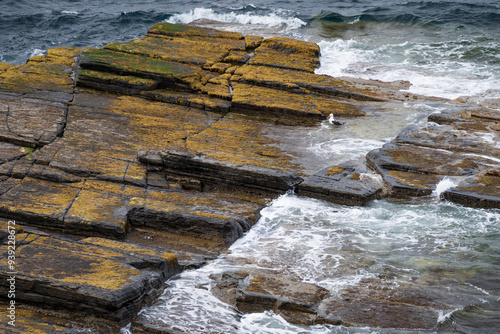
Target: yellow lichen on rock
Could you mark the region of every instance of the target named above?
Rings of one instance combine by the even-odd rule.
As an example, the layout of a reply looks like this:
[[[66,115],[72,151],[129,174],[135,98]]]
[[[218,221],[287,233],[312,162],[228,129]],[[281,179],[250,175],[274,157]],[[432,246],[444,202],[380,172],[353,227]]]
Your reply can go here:
[[[243,108],[249,112],[253,111],[281,115],[290,115],[323,119],[332,112],[337,115],[348,116],[359,116],[363,114],[359,107],[354,103],[349,103],[319,96],[299,94],[264,87],[252,86],[245,84],[238,83],[233,85],[233,104],[237,106],[233,109]]]
[[[330,167],[332,168],[328,168],[328,171],[326,175],[334,175],[342,173],[344,170],[343,168],[339,167]]]
[[[189,137],[187,141],[187,148],[195,153],[202,153],[217,160],[229,162],[237,164],[249,164],[268,168],[285,169],[299,168],[291,162],[291,157],[283,152],[276,146],[278,142],[267,137],[262,134],[262,125],[258,118],[249,116],[234,114],[230,114],[220,121],[196,135]]]

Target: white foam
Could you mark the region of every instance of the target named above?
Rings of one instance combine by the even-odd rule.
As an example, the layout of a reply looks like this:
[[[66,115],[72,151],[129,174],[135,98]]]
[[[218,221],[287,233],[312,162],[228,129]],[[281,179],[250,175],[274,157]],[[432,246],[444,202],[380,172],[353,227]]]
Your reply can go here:
[[[196,8],[187,12],[173,15],[166,21],[170,23],[188,23],[200,19],[207,19],[229,23],[236,23],[248,25],[262,25],[270,27],[284,26],[288,29],[296,29],[306,24],[306,22],[294,17],[288,17],[279,15],[279,12],[272,12],[267,15],[257,15],[248,13],[244,14],[238,14],[233,11],[225,13],[217,12],[210,8]]]
[[[438,324],[442,324],[449,320],[453,314],[454,313],[458,311],[462,310],[462,308],[457,308],[453,310],[446,313],[443,312],[445,311],[440,310],[438,313],[438,317],[437,322]]]
[[[80,13],[77,11],[72,11],[66,10],[61,12],[63,13],[61,14],[73,14],[75,15]]]
[[[345,76],[384,81],[388,82],[404,80],[408,81],[412,84],[406,91],[416,94],[454,99],[465,96],[479,96],[489,91],[493,91],[500,86],[500,81],[491,69],[472,63],[455,61],[451,56],[446,60],[447,45],[442,45],[441,49],[428,51],[428,44],[422,44],[405,42],[398,44],[383,44],[378,46],[351,39],[347,40],[337,39],[330,41],[322,41],[318,43],[321,50],[321,67],[316,70],[316,74],[325,74],[333,76]]]
[[[131,327],[131,323],[129,323],[129,324],[122,328],[121,328],[119,333],[122,334],[132,334],[131,329],[130,331]]]
[[[43,50],[41,49],[35,48],[29,56],[28,58],[32,58],[32,57],[45,55],[46,51],[47,50]]]
[[[456,183],[448,177],[444,177],[436,186],[436,187],[432,194],[433,194],[434,197],[439,198],[440,198],[443,193],[448,190],[452,188],[457,186],[458,184]]]

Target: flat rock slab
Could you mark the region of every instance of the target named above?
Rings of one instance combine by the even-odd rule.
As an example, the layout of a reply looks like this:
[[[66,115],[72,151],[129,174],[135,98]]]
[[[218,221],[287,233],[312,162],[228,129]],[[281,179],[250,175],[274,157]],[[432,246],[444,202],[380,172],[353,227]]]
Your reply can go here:
[[[318,311],[317,323],[323,322],[330,323],[337,321],[339,325],[361,327],[392,328],[411,330],[435,330],[438,324],[439,311],[453,309],[456,305],[447,305],[440,302],[442,297],[439,290],[422,292],[418,286],[406,285],[395,287],[390,283],[376,282],[366,282],[361,286],[342,289],[335,295],[323,300]]]
[[[451,201],[467,206],[485,208],[498,208],[500,201],[500,169],[492,169],[465,180],[456,186],[444,192],[444,198]]]
[[[191,154],[172,150],[159,152],[163,166],[169,172],[176,174],[192,177],[199,179],[210,188],[228,188],[234,191],[247,191],[255,193],[270,194],[278,194],[283,193],[290,189],[302,181],[302,179],[296,172],[251,165],[244,165],[213,159],[201,154]],[[146,154],[140,156],[140,160],[144,162],[154,162],[156,154]]]
[[[66,121],[66,105],[48,104],[44,101],[24,98],[13,95],[0,94],[0,141],[8,142],[13,144],[33,148],[43,146],[55,140],[56,137],[61,134]]]
[[[0,73],[0,89],[9,92],[13,92],[17,94],[22,93],[24,97],[31,97],[50,102],[64,103],[68,103],[72,98],[74,87],[74,82],[72,77],[76,71],[75,62],[76,57],[83,50],[72,47],[62,47],[47,50],[47,55],[33,57],[29,59],[27,63],[22,65],[11,67]]]
[[[341,165],[323,169],[316,174],[305,179],[297,188],[297,193],[300,195],[324,200],[344,205],[364,205],[373,200],[381,197],[382,193],[383,187],[380,181],[366,172],[366,170],[362,170],[354,164],[347,163]]]
[[[418,196],[430,196],[441,181],[447,178],[453,181],[458,185],[444,192],[444,198],[467,206],[490,208],[496,208],[500,207],[499,197],[498,172],[496,168],[500,154],[499,148],[497,143],[499,139],[498,132],[500,125],[497,112],[491,111],[484,111],[465,106],[460,108],[447,110],[429,116],[430,122],[420,127],[411,126],[402,131],[391,143],[385,144],[382,148],[371,151],[367,155],[367,164],[381,175],[388,189],[389,195],[395,197]]]
[[[161,293],[163,279],[178,272],[176,257],[171,254],[162,254],[163,257],[155,257],[155,261],[163,264],[155,267],[150,265],[152,261],[148,253],[146,259],[139,248],[132,249],[115,245],[97,246],[98,242],[88,243],[69,241],[33,234],[18,234],[16,238],[16,300],[20,302],[82,312],[96,317],[107,318],[122,324],[127,321],[139,311],[141,305],[146,299]],[[6,261],[2,260],[2,282],[0,286],[2,293],[6,293],[10,269]],[[6,259],[7,245],[4,241],[2,248],[3,258]]]
[[[259,219],[262,206],[252,202],[207,194],[198,194],[183,192],[159,192],[149,191],[147,199],[136,197],[132,198],[129,204],[128,221],[135,227],[145,227],[193,237],[218,241],[230,245],[252,226]]]
[[[211,290],[217,298],[238,308],[238,310],[244,313],[249,313],[262,312],[271,310],[282,316],[288,321],[295,324],[306,325],[311,325],[315,323],[316,315],[321,301],[329,296],[329,291],[316,285],[297,281],[293,281],[275,274],[254,272],[249,273],[243,272],[228,272],[211,276],[214,280]]]
[[[8,320],[0,322],[0,332],[16,334],[31,333],[52,333],[56,334],[79,333],[95,334],[110,333],[119,331],[118,326],[111,324],[103,324],[100,320],[92,319],[88,315],[86,320],[73,318],[69,315],[62,317],[61,315],[47,314],[47,310],[33,308],[26,305],[22,305],[17,304],[15,311],[16,318],[13,326],[7,322],[11,320],[7,317],[9,304],[2,301],[0,304],[1,309],[0,316]]]

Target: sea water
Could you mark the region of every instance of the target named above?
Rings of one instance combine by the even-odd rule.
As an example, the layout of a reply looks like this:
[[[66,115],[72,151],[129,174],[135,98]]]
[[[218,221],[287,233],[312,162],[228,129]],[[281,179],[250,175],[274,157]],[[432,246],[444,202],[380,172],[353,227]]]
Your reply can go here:
[[[272,312],[242,315],[233,308],[217,299],[210,293],[211,274],[227,271],[261,268],[274,271],[291,279],[319,285],[334,293],[351,286],[361,286],[367,279],[396,287],[407,284],[418,287],[424,295],[439,291],[442,303],[450,307],[436,310],[436,332],[479,333],[497,333],[500,329],[500,214],[498,210],[472,209],[442,201],[439,194],[460,181],[449,178],[442,180],[432,195],[419,201],[407,202],[384,200],[375,201],[364,207],[349,207],[301,197],[291,193],[280,196],[261,212],[262,217],[250,231],[219,258],[200,269],[185,272],[168,282],[170,287],[155,304],[141,311],[142,316],[167,324],[172,324],[188,333],[408,333],[397,329],[355,328],[328,326],[296,327]],[[277,35],[317,42],[321,49],[321,66],[315,73],[375,80],[402,82],[405,90],[411,93],[460,100],[500,110],[500,0],[418,0],[274,1],[222,1],[108,0],[104,1],[50,0],[1,0],[0,5],[0,61],[21,64],[32,56],[46,53],[47,49],[59,46],[100,47],[110,42],[125,41],[144,35],[151,25],[158,22],[184,23],[207,19],[219,22],[205,22],[212,27],[268,37]],[[363,161],[365,154],[391,140],[407,125],[425,123],[427,115],[448,108],[447,102],[419,103],[381,103],[364,118],[346,120],[346,126],[334,131],[323,122],[303,134],[302,158],[312,161],[310,171],[352,160]],[[489,157],[500,163],[500,157]]]

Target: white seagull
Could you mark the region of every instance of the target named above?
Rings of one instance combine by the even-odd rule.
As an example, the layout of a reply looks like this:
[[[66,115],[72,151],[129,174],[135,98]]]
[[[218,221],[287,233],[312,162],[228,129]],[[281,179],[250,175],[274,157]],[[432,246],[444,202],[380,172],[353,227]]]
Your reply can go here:
[[[339,121],[334,119],[334,115],[331,113],[329,116],[328,120],[330,124],[337,125],[342,125],[345,124]]]

